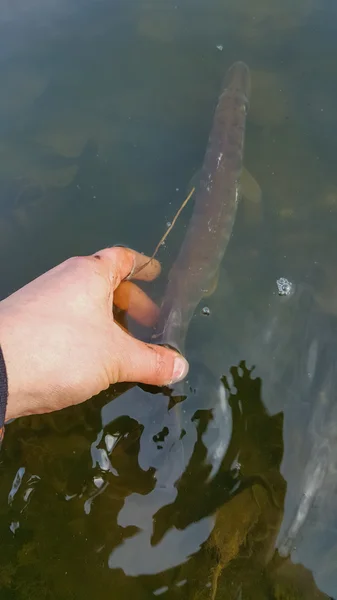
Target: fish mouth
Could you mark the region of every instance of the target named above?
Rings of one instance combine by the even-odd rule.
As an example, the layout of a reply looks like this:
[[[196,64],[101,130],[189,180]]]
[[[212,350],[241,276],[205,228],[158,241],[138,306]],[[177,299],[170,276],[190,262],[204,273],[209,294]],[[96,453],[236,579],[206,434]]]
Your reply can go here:
[[[251,81],[250,72],[248,67],[245,63],[241,61],[237,61],[230,67],[227,73],[225,81],[225,90],[230,91],[237,94],[243,95],[247,103],[249,102],[251,91]]]

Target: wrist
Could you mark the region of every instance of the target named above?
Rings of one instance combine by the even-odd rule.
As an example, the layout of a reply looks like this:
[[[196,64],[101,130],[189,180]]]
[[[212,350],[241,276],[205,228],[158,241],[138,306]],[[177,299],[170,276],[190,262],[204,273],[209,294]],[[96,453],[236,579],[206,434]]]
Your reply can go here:
[[[16,339],[17,329],[13,323],[11,326],[11,320],[2,318],[0,321],[0,340],[3,365],[3,373],[5,370],[6,386],[6,390],[3,388],[3,394],[6,393],[5,408],[5,421],[22,416],[27,412],[24,409],[24,401],[26,394],[21,381],[21,377],[24,370],[20,364],[20,360],[18,354],[22,345],[22,341]],[[0,412],[1,410],[1,401],[0,403]]]
[[[0,440],[2,439],[2,435],[5,419],[7,406],[8,394],[8,384],[7,371],[5,362],[1,346],[0,347]]]

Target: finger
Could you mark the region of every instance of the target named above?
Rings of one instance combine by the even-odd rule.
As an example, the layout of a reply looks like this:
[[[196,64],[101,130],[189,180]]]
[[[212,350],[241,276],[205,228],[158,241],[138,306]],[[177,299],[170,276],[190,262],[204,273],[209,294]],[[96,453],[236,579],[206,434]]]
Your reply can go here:
[[[158,318],[159,314],[159,309],[155,303],[136,285],[129,281],[123,281],[117,288],[114,293],[114,304],[127,313],[138,322],[143,325],[149,327],[154,325]]]
[[[117,377],[119,382],[135,382],[159,386],[168,385],[181,380],[187,375],[189,367],[188,362],[179,354],[172,350],[167,349],[163,347],[145,343],[133,338],[120,329],[119,336],[118,369]]]
[[[111,248],[107,248],[95,253],[95,257],[101,260],[108,270],[109,277],[114,289],[119,285],[119,283],[134,273],[134,278],[145,281],[151,281],[159,275],[161,269],[160,264],[157,260],[153,259],[138,273],[136,272],[150,260],[150,258],[131,249],[122,247],[113,247]]]

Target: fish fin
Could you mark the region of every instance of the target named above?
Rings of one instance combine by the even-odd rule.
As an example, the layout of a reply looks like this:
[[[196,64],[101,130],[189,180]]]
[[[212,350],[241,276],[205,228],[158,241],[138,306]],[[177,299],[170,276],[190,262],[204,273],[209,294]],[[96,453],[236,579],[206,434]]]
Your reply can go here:
[[[241,196],[245,199],[256,204],[260,204],[262,200],[262,193],[261,189],[259,185],[255,179],[245,167],[243,167],[241,172],[240,185]]]
[[[219,280],[219,269],[217,269],[212,282],[208,290],[204,293],[203,297],[206,298],[210,297],[214,293],[217,288]]]
[[[248,170],[243,167],[240,182],[240,194],[243,201],[243,211],[245,220],[249,226],[258,226],[262,221],[263,214],[262,192],[260,186]]]
[[[241,173],[240,182],[240,194],[242,198],[251,202],[255,204],[260,204],[262,201],[262,192],[260,187],[258,183],[248,170],[243,166]],[[201,168],[196,170],[190,180],[187,191],[189,191],[194,188],[197,190],[199,186],[201,177]]]

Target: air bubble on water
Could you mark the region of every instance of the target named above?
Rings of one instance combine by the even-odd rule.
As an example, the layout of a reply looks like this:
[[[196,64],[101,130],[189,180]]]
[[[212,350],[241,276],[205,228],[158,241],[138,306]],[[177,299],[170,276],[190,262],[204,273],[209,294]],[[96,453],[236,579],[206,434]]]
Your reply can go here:
[[[202,311],[201,311],[203,315],[208,316],[210,315],[210,311],[209,307],[206,306],[202,308]]]
[[[278,290],[278,294],[281,296],[290,296],[293,291],[293,285],[290,281],[283,277],[280,277],[276,282]]]

